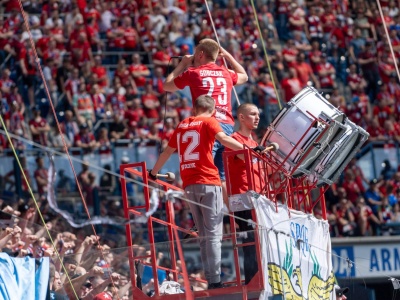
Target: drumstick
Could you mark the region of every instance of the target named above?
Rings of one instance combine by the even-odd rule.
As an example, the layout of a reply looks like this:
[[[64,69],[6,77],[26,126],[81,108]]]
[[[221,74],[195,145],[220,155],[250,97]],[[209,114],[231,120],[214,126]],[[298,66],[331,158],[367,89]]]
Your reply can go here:
[[[262,153],[266,153],[268,151],[277,151],[279,149],[279,145],[276,143],[274,142],[269,145],[271,146],[266,147],[262,152]]]
[[[169,181],[171,181],[175,180],[175,174],[171,172],[167,172],[166,174],[156,174],[155,176],[158,178],[165,178]]]

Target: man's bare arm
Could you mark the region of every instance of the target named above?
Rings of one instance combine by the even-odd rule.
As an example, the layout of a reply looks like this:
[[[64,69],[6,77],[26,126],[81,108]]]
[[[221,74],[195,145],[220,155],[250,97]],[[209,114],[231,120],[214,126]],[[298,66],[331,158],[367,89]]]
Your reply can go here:
[[[242,65],[238,62],[236,60],[231,54],[224,49],[225,48],[220,47],[220,51],[219,55],[220,57],[224,57],[230,64],[234,72],[235,71],[238,75],[238,79],[236,85],[244,84],[244,83],[248,81],[248,76],[245,70]]]
[[[174,92],[178,90],[180,89],[175,85],[174,80],[176,78],[182,74],[187,68],[193,64],[193,56],[191,55],[187,55],[182,58],[182,59],[178,65],[167,77],[163,85],[164,90],[168,92]]]

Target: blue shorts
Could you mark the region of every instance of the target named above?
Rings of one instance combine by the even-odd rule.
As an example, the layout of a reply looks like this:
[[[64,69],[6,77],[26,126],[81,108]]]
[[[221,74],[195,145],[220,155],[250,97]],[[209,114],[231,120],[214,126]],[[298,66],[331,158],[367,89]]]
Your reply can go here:
[[[224,147],[217,139],[214,144],[214,146],[212,150],[212,154],[214,159],[214,165],[218,168],[219,174],[221,181],[225,181],[225,175],[222,154],[224,150]],[[229,136],[233,133],[234,129],[234,126],[230,124],[220,123],[221,127],[225,134]]]

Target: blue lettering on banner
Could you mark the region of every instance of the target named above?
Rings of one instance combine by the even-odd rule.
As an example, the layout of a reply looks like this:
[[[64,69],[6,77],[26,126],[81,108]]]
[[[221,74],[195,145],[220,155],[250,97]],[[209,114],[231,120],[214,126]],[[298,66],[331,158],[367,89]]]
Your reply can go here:
[[[354,250],[352,246],[349,247],[333,247],[332,250],[332,261],[333,273],[334,271],[336,277],[340,278],[344,278],[349,276],[354,277],[355,275],[355,268],[353,265],[350,269],[346,260],[348,258],[352,261],[354,262]]]
[[[395,270],[399,270],[400,268],[400,258],[399,253],[397,248],[395,248],[394,251],[394,268]]]
[[[305,225],[301,225],[297,223],[291,222],[290,225],[290,229],[292,238],[291,243],[294,248],[298,247],[297,246],[297,241],[300,240],[302,241],[298,244],[300,247],[300,249],[304,257],[306,257],[306,252],[310,252],[310,247],[308,237],[308,229]]]
[[[394,248],[371,249],[370,254],[370,268],[371,272],[378,271],[395,271],[400,270],[400,254],[398,248],[394,247]]]

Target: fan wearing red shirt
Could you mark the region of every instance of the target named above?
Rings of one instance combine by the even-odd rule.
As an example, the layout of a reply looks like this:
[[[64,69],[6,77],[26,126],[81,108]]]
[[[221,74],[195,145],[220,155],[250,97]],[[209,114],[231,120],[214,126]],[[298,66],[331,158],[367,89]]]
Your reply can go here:
[[[159,112],[160,102],[153,90],[151,83],[147,83],[145,86],[145,91],[143,95],[142,96],[142,103],[144,108],[145,114],[148,119],[152,119],[153,121],[157,121],[159,118]]]
[[[102,61],[101,56],[97,55],[94,57],[94,61],[95,63],[91,70],[92,70],[93,73],[97,75],[97,82],[101,88],[104,88],[108,86],[108,79],[106,67],[102,66]]]
[[[41,38],[40,37],[36,43],[36,49],[38,53],[39,56],[43,56],[43,55],[47,50],[49,46],[49,42],[52,38],[53,39],[50,35],[45,34],[45,32],[43,32],[43,36]],[[47,31],[48,31],[48,29],[44,29]]]
[[[36,181],[39,196],[43,196],[47,190],[48,176],[48,172],[46,168],[44,166],[44,162],[42,157],[37,157],[36,160],[37,168],[34,172],[34,177]]]
[[[139,88],[143,88],[146,82],[146,77],[150,75],[150,71],[146,65],[142,64],[140,54],[136,53],[135,52],[132,56],[132,63],[129,67],[129,71],[133,78],[137,87]]]
[[[352,121],[358,125],[362,126],[362,121],[365,116],[370,117],[372,116],[372,112],[370,102],[369,96],[367,95],[362,87],[358,87],[358,89],[357,94],[353,96],[352,101],[353,103],[349,104],[346,110],[346,113]]]
[[[328,42],[330,34],[334,28],[334,22],[336,19],[335,11],[333,10],[332,9],[332,5],[328,3],[325,3],[325,7],[323,15],[321,17],[321,24],[323,29],[324,35],[324,40]]]
[[[130,17],[124,17],[123,21],[124,39],[124,50],[127,51],[133,51],[137,50],[138,46],[139,38],[138,34],[135,28],[132,27],[132,22]]]
[[[350,208],[349,200],[346,197],[346,193],[344,190],[344,197],[340,199],[338,204],[334,207],[334,213],[336,214],[337,218],[337,223],[340,236],[353,236],[355,231],[356,225],[354,216]],[[344,188],[340,188],[338,189],[342,189]]]
[[[321,89],[331,90],[335,87],[335,83],[333,77],[336,73],[336,71],[332,64],[328,62],[326,58],[326,54],[321,55],[321,61],[319,65],[317,67],[317,73],[319,78],[320,84]]]
[[[234,120],[232,115],[231,92],[233,85],[239,85],[247,82],[248,77],[244,68],[236,61],[234,57],[221,47],[214,40],[208,39],[202,39],[199,43],[195,50],[194,55],[185,55],[177,66],[167,77],[164,84],[164,90],[170,92],[174,92],[187,86],[189,86],[191,93],[192,101],[201,95],[206,94],[214,99],[216,104],[216,111],[215,118],[220,122],[225,133],[229,135],[233,133]],[[213,150],[214,162],[220,171],[221,180],[225,180],[222,159],[223,146],[217,142]],[[218,56],[225,57],[228,63],[232,66],[233,70],[220,66],[215,63]]]
[[[384,121],[384,128],[385,136],[388,140],[392,140],[399,141],[400,139],[400,135],[399,124],[395,122],[394,122],[390,119]]]
[[[89,132],[87,123],[82,123],[80,126],[80,130],[78,134],[74,137],[74,146],[82,148],[84,154],[90,153],[94,151],[98,146],[98,144],[93,133]]]
[[[304,52],[300,52],[297,57],[297,61],[295,62],[294,67],[296,69],[298,77],[301,83],[302,87],[303,88],[307,86],[309,81],[312,80],[318,90],[319,88],[319,83],[316,77],[313,72],[311,67],[305,60],[305,56]]]
[[[70,74],[64,85],[65,87],[66,94],[68,101],[68,102],[72,104],[74,96],[79,92],[79,85],[81,81],[79,75],[79,69],[75,68],[74,68]]]
[[[116,19],[111,19],[111,28],[108,29],[106,33],[107,41],[107,50],[110,51],[116,52],[123,51],[125,42],[124,37],[124,29],[118,25],[118,20]],[[111,55],[110,58],[110,63],[115,64],[118,62],[118,55]]]
[[[122,87],[120,79],[116,76],[114,79],[113,91],[115,92],[109,94],[106,99],[106,104],[107,110],[109,110],[111,105],[112,111],[115,115],[116,114],[124,115],[125,104],[126,102],[126,98],[124,94],[120,92],[121,87]]]
[[[385,54],[384,54],[378,64],[379,74],[381,79],[383,83],[388,84],[390,80],[390,76],[394,71],[395,73],[395,67],[393,63],[389,60],[389,56]]]
[[[356,64],[351,64],[349,67],[349,73],[347,77],[347,82],[349,86],[352,93],[352,96],[357,95],[358,92],[360,88],[363,89],[366,87],[366,82],[361,75],[357,73],[357,68]]]
[[[71,46],[72,50],[72,61],[75,67],[80,67],[87,61],[92,61],[92,53],[90,44],[87,40],[87,38],[86,33],[82,32],[78,35],[78,39],[74,42],[73,42]]]
[[[356,200],[362,195],[362,191],[361,191],[359,186],[355,179],[355,174],[351,171],[353,170],[346,170],[345,174],[345,178],[342,186],[346,191],[348,201],[349,199],[354,205],[356,204]]]
[[[50,127],[46,120],[47,119],[42,118],[40,114],[40,111],[38,107],[34,107],[33,110],[33,117],[29,124],[32,136],[32,140],[36,143],[46,146],[47,146],[47,134],[50,130]]]
[[[22,71],[24,84],[28,86],[28,95],[30,106],[34,106],[35,102],[34,95],[34,85],[35,85],[37,69],[36,70],[37,65],[33,49],[31,49],[31,45],[29,40],[25,40],[24,47],[22,47],[20,52],[18,53],[20,65]]]
[[[126,63],[125,59],[121,57],[118,61],[118,64],[116,69],[114,73],[114,78],[118,78],[120,81],[122,86],[124,87],[130,84],[132,79],[129,68]]]
[[[150,20],[150,17],[147,5],[142,5],[144,6],[138,6],[140,7],[139,11],[139,15],[136,21],[137,25],[137,27],[140,33],[144,30],[145,26],[144,25],[147,20]]]
[[[89,44],[90,43],[92,51],[97,51],[100,49],[100,45],[101,41],[100,40],[99,29],[95,19],[93,18],[89,18],[87,21],[86,30]]]
[[[191,114],[192,113],[192,109],[189,105],[189,101],[188,98],[184,97],[183,96],[180,100],[180,104],[177,108],[179,119],[181,121],[184,119],[188,118]]]
[[[284,78],[281,82],[280,84],[282,89],[283,89],[284,95],[283,99],[284,98],[286,102],[289,102],[296,94],[300,92],[302,88],[302,84],[297,76],[297,72],[294,68],[290,68],[289,71],[289,77]]]
[[[136,98],[131,101],[126,103],[126,108],[124,112],[124,117],[127,121],[128,124],[133,123],[131,122],[139,123],[140,120],[145,117],[144,111],[141,105],[141,99],[137,98]]]
[[[378,102],[378,106],[377,104],[373,109],[373,115],[374,119],[378,120],[379,124],[383,129],[384,126],[384,121],[388,119],[391,114],[392,116],[392,112],[391,108],[387,105],[387,101],[384,97],[382,100]]]
[[[378,141],[385,140],[384,134],[385,134],[384,130],[381,126],[380,128],[379,121],[376,119],[372,119],[370,124],[367,128],[367,132],[370,134],[369,141]]]
[[[296,49],[294,40],[290,39],[291,40],[288,40],[285,46],[282,51],[282,53],[285,65],[289,67],[293,67],[294,63],[295,63],[298,52],[297,47]]]
[[[2,92],[5,97],[9,96],[12,87],[16,85],[15,84],[14,81],[10,79],[11,72],[8,68],[4,68],[2,72],[2,76],[0,79],[0,91]]]
[[[309,39],[315,40],[322,41],[323,33],[323,29],[321,20],[319,16],[318,17],[319,12],[319,8],[317,6],[313,6],[311,7],[310,8],[310,14],[307,18]]]
[[[242,144],[243,144],[251,148],[257,147],[258,143],[253,138],[253,130],[257,129],[260,119],[258,107],[253,104],[245,103],[239,106],[237,110],[237,118],[239,122],[239,130],[230,136]],[[245,161],[237,156],[230,156],[228,159],[228,170],[231,188],[230,194],[239,194],[246,193],[249,189],[248,175],[246,169]],[[244,257],[244,262],[245,284],[248,284],[258,271],[258,266],[256,258],[256,250],[254,245],[243,247]],[[252,157],[253,168],[254,172],[254,191],[260,193],[264,185],[262,170],[258,168],[257,158]],[[241,220],[237,219],[236,222],[238,224],[240,231],[248,232],[247,237],[243,239],[243,243],[249,243],[254,242],[254,235],[251,231],[250,224]],[[235,212],[235,216],[245,220],[252,219],[252,210],[245,210],[243,211]],[[226,151],[230,151],[230,149],[226,149]]]
[[[242,144],[233,139],[225,134],[216,119],[212,117],[215,111],[215,102],[213,98],[203,94],[194,101],[194,116],[180,122],[173,134],[166,148],[161,154],[153,168],[149,173],[150,178],[156,179],[156,175],[174,152],[178,150],[180,165],[180,173],[187,198],[191,200],[189,206],[194,220],[197,227],[200,240],[200,250],[204,273],[210,289],[222,287],[221,278],[221,237],[223,233],[223,215],[222,211],[223,201],[221,183],[218,170],[213,162],[212,149],[216,139],[226,146],[234,150],[239,150],[243,148]]]
[[[170,61],[171,56],[173,56],[177,55],[177,53],[171,46],[168,38],[167,37],[160,39],[160,44],[161,48],[153,55],[153,64],[157,67],[162,67],[163,69],[164,74],[166,74],[167,68]]]
[[[314,40],[311,44],[312,49],[309,51],[308,56],[310,62],[310,66],[311,66],[314,73],[316,73],[316,69],[318,64],[320,63],[320,59],[322,55],[322,53],[320,50],[320,43],[316,40]]]

